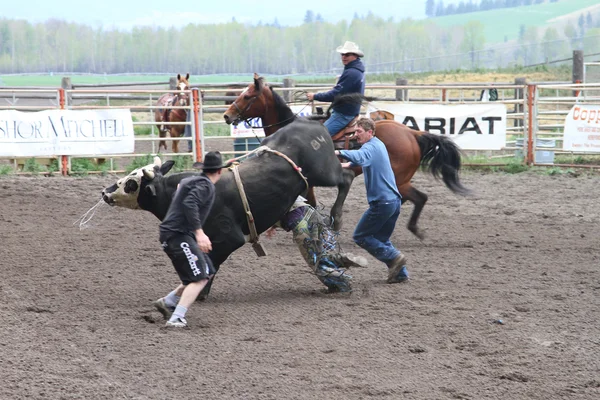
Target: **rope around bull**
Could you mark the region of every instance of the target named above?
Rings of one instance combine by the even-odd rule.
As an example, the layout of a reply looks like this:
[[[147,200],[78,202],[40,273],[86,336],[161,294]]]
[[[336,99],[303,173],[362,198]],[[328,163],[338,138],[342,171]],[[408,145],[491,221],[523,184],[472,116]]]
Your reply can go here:
[[[294,169],[300,176],[303,180],[307,188],[310,187],[306,177],[302,174],[302,168],[298,166],[293,160],[283,153],[272,149],[265,145],[261,145],[256,149],[244,155],[229,160],[230,165],[234,165],[239,164],[240,160],[247,158],[255,154],[258,156],[263,153],[266,152],[272,153],[286,160]]]

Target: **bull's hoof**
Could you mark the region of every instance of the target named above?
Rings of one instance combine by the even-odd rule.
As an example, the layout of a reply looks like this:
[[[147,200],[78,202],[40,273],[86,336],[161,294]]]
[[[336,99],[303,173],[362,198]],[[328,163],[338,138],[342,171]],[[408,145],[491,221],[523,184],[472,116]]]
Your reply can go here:
[[[199,294],[196,299],[196,301],[201,302],[206,301],[209,295],[211,287],[212,281],[212,279],[202,290]]]
[[[202,302],[206,301],[209,295],[209,292],[204,293],[204,291],[203,291],[197,296],[196,301],[201,302]]]
[[[425,236],[423,232],[418,228],[416,226],[414,227],[409,226],[408,228],[409,230],[410,231],[421,240],[424,240]]]
[[[340,218],[335,218],[335,216],[331,215],[333,216],[330,216],[330,225],[334,231],[338,232],[341,230],[342,226],[342,219]]]

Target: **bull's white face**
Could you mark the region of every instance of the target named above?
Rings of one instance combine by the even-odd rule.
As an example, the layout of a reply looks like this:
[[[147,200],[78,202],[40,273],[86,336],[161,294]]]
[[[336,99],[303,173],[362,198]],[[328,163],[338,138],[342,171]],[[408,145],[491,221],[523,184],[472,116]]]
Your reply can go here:
[[[137,169],[133,171],[128,175],[120,179],[113,185],[103,190],[102,195],[103,200],[108,204],[112,206],[118,206],[133,209],[139,209],[138,198],[142,178],[146,172],[146,176],[154,173],[154,168],[162,165],[159,157],[154,157],[154,163]]]

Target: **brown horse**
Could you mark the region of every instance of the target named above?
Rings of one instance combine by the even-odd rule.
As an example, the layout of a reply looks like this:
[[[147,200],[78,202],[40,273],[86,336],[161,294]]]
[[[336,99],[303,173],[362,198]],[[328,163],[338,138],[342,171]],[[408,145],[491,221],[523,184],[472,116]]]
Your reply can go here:
[[[458,173],[461,165],[460,151],[454,142],[445,137],[411,129],[404,125],[392,120],[377,120],[376,125],[376,135],[386,146],[395,176],[397,186],[402,196],[402,202],[410,200],[415,206],[407,228],[420,239],[424,237],[417,225],[420,214],[428,198],[426,194],[411,186],[411,179],[420,165],[427,166],[434,177],[440,177],[450,190],[461,195],[467,194],[468,190],[460,182]],[[256,117],[262,118],[265,135],[268,136],[297,118],[281,97],[277,94],[265,83],[263,78],[255,74],[253,83],[248,86],[224,114],[225,122],[229,124]],[[333,102],[352,101],[358,97],[361,102],[363,97],[354,95],[341,96]],[[341,206],[344,200],[338,198],[334,207]],[[334,221],[337,230],[341,221]]]
[[[186,122],[187,118],[187,110],[180,108],[171,108],[174,107],[187,107],[190,103],[188,91],[190,89],[188,80],[189,78],[189,73],[183,78],[179,73],[177,76],[177,89],[180,93],[167,93],[162,95],[158,100],[156,105],[160,108],[155,109],[155,122],[158,123],[159,137],[164,138],[169,133],[172,138],[182,137],[186,125],[180,124],[170,125],[169,122]],[[174,153],[178,153],[179,141],[172,141],[172,149]],[[159,142],[159,152],[162,147],[166,152],[167,148],[165,139]]]

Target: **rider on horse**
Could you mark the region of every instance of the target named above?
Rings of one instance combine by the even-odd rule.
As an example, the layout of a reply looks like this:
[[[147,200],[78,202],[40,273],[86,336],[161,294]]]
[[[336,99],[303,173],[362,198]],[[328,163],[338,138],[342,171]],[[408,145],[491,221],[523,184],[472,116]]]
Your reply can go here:
[[[337,47],[336,51],[341,54],[342,63],[345,65],[344,70],[333,89],[326,92],[318,93],[307,93],[307,96],[310,101],[316,100],[326,102],[332,102],[336,96],[353,93],[364,94],[365,86],[365,68],[360,58],[365,55],[354,42],[346,41],[343,46]],[[360,114],[360,104],[355,103],[353,104],[345,103],[333,107],[331,115],[324,124],[332,137],[338,133],[352,122]]]

